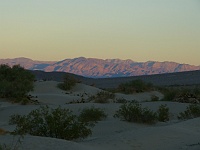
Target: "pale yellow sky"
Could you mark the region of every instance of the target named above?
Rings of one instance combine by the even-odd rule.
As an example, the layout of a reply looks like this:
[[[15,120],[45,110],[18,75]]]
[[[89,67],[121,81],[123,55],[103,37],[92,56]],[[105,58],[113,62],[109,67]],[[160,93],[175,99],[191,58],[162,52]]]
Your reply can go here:
[[[0,1],[0,58],[4,58],[27,57],[36,60],[60,60],[68,58],[80,57],[109,58],[131,59],[135,61],[147,61],[151,60],[160,61],[172,61],[196,65],[200,65],[200,1],[198,0],[118,0],[57,0],[38,0],[30,1],[22,0],[18,1],[14,0]]]

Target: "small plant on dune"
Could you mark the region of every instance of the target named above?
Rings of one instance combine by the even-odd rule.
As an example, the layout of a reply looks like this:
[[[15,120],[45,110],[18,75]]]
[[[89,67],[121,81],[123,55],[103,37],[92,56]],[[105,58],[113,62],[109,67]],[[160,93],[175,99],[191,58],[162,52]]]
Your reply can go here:
[[[159,101],[159,97],[155,95],[153,95],[152,94],[151,99],[152,102]]]
[[[82,110],[79,116],[79,120],[81,120],[83,122],[90,122],[93,127],[93,124],[97,122],[97,121],[101,121],[103,119],[107,117],[107,116],[103,110],[104,109],[96,108],[93,106],[90,108],[86,108]]]
[[[131,122],[145,123],[150,124],[155,123],[157,119],[157,114],[149,109],[145,107],[146,108],[142,108],[140,104],[136,101],[131,101],[133,102],[126,103],[121,105],[118,111],[117,110],[114,116],[115,117],[119,118],[126,121]]]
[[[168,109],[167,105],[160,105],[158,111],[157,112],[158,116],[158,120],[162,122],[170,121],[169,120],[169,107]]]
[[[183,120],[195,118],[200,117],[200,105],[194,104],[190,105],[189,105],[184,112],[179,113],[178,118],[179,120]]]
[[[116,98],[114,102],[117,103],[127,103],[128,101],[126,99],[122,98],[117,98],[117,100]]]
[[[80,120],[78,116],[72,114],[72,112],[68,109],[63,109],[59,107],[55,109],[51,109],[47,106],[41,106],[41,107],[37,109],[32,111],[27,115],[22,115],[24,116],[18,115],[12,115],[9,121],[10,124],[16,124],[16,128],[14,132],[16,134],[28,134],[38,136],[50,137],[63,139],[68,140],[72,140],[80,138],[84,138],[88,136],[92,133],[90,128],[89,127],[89,123],[85,121],[84,122]]]
[[[136,80],[135,80],[125,83],[120,84],[118,87],[118,92],[122,92],[126,94],[129,94],[143,92],[148,91],[152,89],[153,89],[153,85],[150,83],[146,83],[143,81],[138,79]]]
[[[94,101],[96,103],[109,103],[110,98],[111,99],[114,99],[115,98],[115,94],[105,91],[100,91],[102,92],[99,92],[95,95],[92,96],[88,98],[90,102],[91,101]]]
[[[57,85],[58,87],[59,88],[66,91],[69,90],[73,89],[71,88],[75,86],[78,81],[72,76],[67,74],[66,74],[64,78],[64,79],[63,83],[60,83]]]

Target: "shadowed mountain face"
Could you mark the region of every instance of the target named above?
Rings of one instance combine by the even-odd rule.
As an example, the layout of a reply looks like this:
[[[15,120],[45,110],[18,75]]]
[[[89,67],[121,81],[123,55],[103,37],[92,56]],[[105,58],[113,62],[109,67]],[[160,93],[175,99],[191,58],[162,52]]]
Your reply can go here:
[[[131,60],[109,59],[104,60],[102,59],[88,58],[81,57],[72,59],[67,59],[60,61],[57,62],[53,61],[36,61],[29,59],[25,58],[5,59],[0,59],[0,64],[7,64],[13,66],[11,65],[19,64],[25,68],[31,70],[40,70],[48,72],[56,71],[59,72],[67,72],[87,77],[99,78],[106,77],[124,77],[131,76],[148,75],[157,74],[170,73],[188,71],[196,70],[200,70],[200,66],[196,66],[185,64],[181,64],[173,62],[156,62],[152,61],[144,62],[135,62]]]

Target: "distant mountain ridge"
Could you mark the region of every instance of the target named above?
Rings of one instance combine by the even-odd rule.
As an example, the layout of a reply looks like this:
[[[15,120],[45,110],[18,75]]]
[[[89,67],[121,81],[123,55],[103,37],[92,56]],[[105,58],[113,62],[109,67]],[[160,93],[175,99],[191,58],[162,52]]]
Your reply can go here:
[[[47,72],[57,71],[58,72],[67,72],[87,77],[99,78],[108,77],[122,77],[131,76],[148,75],[157,74],[170,73],[188,71],[196,70],[200,70],[200,66],[196,66],[187,64],[181,64],[174,62],[158,62],[154,61],[142,62],[136,62],[129,59],[128,60],[114,59],[105,59],[107,60],[92,58],[86,58],[82,57],[71,59],[67,59],[60,61],[37,61],[26,58],[20,57],[21,58],[7,59],[0,59],[0,64],[7,64],[11,66],[14,65],[19,64],[25,68],[31,70],[41,70]]]

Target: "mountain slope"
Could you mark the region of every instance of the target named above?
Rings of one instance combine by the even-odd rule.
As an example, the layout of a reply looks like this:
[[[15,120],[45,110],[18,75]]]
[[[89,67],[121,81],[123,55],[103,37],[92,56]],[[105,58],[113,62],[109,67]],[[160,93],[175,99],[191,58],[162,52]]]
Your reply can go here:
[[[148,75],[155,74],[168,73],[179,72],[196,70],[200,70],[200,66],[196,66],[185,64],[181,64],[173,62],[157,62],[153,61],[143,62],[135,62],[131,60],[109,59],[104,60],[102,59],[88,58],[80,57],[78,58],[71,59],[67,59],[60,61],[57,62],[53,61],[34,61],[30,59],[25,58],[5,59],[0,59],[0,64],[7,64],[13,66],[11,65],[19,64],[27,69],[32,70],[42,70],[48,72],[56,71],[61,72],[67,72],[87,77],[101,77],[124,77],[129,76]]]

